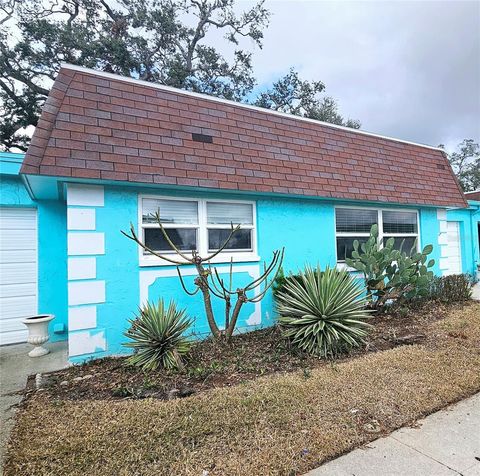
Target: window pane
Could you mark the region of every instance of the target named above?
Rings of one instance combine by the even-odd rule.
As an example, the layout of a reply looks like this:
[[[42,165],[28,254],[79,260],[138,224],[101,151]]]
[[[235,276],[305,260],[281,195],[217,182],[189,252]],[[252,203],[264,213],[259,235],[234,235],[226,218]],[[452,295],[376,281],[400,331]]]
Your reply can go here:
[[[198,224],[198,206],[196,201],[167,200],[159,199],[143,199],[142,215],[143,223],[156,223],[155,214],[159,209],[162,223],[167,224],[173,223],[176,224]]]
[[[378,212],[376,210],[354,209],[337,208],[336,211],[336,228],[337,232],[356,232],[363,233],[361,232],[369,233],[372,225],[377,223]]]
[[[251,238],[252,230],[248,229],[240,229],[235,233],[225,249],[228,250],[252,250],[252,240]],[[208,232],[209,250],[216,250],[220,248],[228,237],[230,233],[230,229],[209,229]]]
[[[399,250],[402,245],[402,241],[403,243],[402,251],[409,253],[413,246],[414,246],[416,239],[416,237],[394,237],[394,249],[395,249]],[[383,243],[385,246],[386,241],[390,238],[386,237],[383,239]]]
[[[353,241],[358,240],[361,244],[367,241],[369,237],[337,237],[337,261],[345,261],[345,258],[351,258],[352,251],[354,250],[353,245]]]
[[[207,220],[208,224],[229,224],[233,223],[235,225],[241,224],[246,225],[253,225],[253,204],[233,203],[207,202]]]
[[[384,211],[383,212],[383,227],[384,233],[417,233],[417,216],[415,212]]]
[[[176,228],[168,228],[166,231],[170,239],[180,250],[187,251],[197,249],[196,238],[196,229]],[[145,244],[150,248],[156,251],[170,252],[172,250],[161,231],[159,228],[145,228]]]

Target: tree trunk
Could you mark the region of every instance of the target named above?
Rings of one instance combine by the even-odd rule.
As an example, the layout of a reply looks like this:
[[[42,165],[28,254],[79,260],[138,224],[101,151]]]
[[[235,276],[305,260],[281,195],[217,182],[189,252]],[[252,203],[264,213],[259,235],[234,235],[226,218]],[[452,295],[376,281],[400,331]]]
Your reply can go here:
[[[230,297],[228,294],[225,299],[225,329],[227,330],[230,324],[230,320],[231,302]]]
[[[232,314],[230,323],[227,329],[226,330],[226,336],[227,340],[230,339],[236,326],[236,324],[241,308],[245,302],[245,298],[244,294],[239,293],[236,304],[235,305]]]
[[[211,299],[210,293],[208,287],[206,288],[201,284],[201,291],[203,295],[204,306],[208,323],[213,336],[217,338],[221,336],[221,332],[216,323],[215,320],[212,308]]]
[[[216,323],[212,307],[210,292],[207,281],[208,277],[207,271],[204,268],[201,263],[197,263],[196,266],[199,277],[195,280],[198,281],[197,285],[199,286],[203,296],[204,305],[207,319],[210,329],[214,337],[217,338],[221,336],[221,332]]]

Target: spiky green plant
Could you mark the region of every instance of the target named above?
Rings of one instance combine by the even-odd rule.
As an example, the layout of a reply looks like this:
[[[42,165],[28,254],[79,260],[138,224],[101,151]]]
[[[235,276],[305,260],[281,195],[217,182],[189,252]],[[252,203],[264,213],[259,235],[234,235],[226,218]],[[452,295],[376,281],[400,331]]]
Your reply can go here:
[[[355,281],[347,271],[334,269],[327,266],[323,272],[318,265],[315,269],[307,265],[305,270],[300,272],[297,280],[287,280],[284,285],[284,289],[277,294],[279,317],[278,321],[283,331],[284,336],[290,340],[292,345],[308,353],[323,357],[335,355],[341,351],[360,346],[364,341],[370,327],[365,321],[371,312],[365,309],[366,301],[362,295],[364,291]]]
[[[434,266],[435,260],[431,259],[427,261],[428,256],[433,252],[433,245],[426,245],[421,252],[417,252],[417,243],[409,250],[403,251],[403,241],[399,250],[394,248],[395,238],[388,238],[384,246],[380,246],[378,225],[374,224],[371,228],[369,238],[364,244],[355,239],[353,246],[352,258],[346,258],[345,262],[349,266],[363,273],[367,292],[366,297],[370,307],[377,310],[385,309],[390,302],[410,301],[415,298],[428,296],[430,283],[433,278],[433,272],[429,269]]]
[[[157,304],[148,303],[140,309],[139,316],[129,321],[131,327],[123,334],[131,340],[123,345],[127,347],[134,349],[134,353],[127,359],[127,363],[140,367],[144,370],[155,370],[159,368],[176,369],[183,367],[182,356],[188,352],[191,346],[191,340],[184,335],[192,324],[191,320],[186,317],[185,310],[178,310],[172,300],[166,309],[163,299],[160,299]]]

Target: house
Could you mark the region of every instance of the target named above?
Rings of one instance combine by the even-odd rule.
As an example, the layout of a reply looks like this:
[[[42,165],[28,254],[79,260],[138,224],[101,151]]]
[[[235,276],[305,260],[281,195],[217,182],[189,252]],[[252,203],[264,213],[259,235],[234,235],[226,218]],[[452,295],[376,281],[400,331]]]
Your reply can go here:
[[[2,154],[1,238],[2,248],[1,343],[10,343],[26,339],[21,318],[33,313],[52,313],[57,316],[50,326],[54,340],[67,338],[71,362],[125,352],[123,332],[141,303],[159,298],[174,299],[195,318],[195,332],[202,334],[208,330],[200,298],[187,296],[180,286],[175,267],[147,254],[120,233],[133,223],[142,239],[157,250],[168,249],[151,214],[160,209],[171,237],[185,249],[196,247],[203,253],[218,246],[233,221],[242,225],[231,249],[222,252],[215,261],[221,273],[226,273],[233,257],[235,281],[238,285],[259,275],[262,261],[269,261],[274,250],[285,247],[284,270],[296,270],[307,262],[341,266],[355,239],[365,239],[373,222],[379,224],[381,240],[394,236],[397,246],[434,244],[435,272],[440,275],[472,269],[467,256],[460,270],[453,238],[466,232],[466,227],[451,227],[448,213],[465,214],[468,205],[442,150],[435,148],[132,79],[64,64],[53,85],[25,158],[15,154]],[[248,303],[243,307],[238,326],[241,331],[271,325],[276,314],[270,293],[259,303]],[[185,267],[183,271],[189,286],[195,270]]]
[[[448,267],[453,274],[460,273],[467,273],[474,277],[478,282],[480,279],[480,191],[466,192],[465,196],[468,202],[468,208],[451,209],[447,211],[449,252],[448,257],[449,262]]]

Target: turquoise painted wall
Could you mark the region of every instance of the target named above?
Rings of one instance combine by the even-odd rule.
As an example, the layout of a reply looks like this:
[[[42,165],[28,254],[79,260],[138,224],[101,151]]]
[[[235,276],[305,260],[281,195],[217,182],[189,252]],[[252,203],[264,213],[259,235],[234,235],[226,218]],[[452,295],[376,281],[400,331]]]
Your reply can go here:
[[[105,254],[97,256],[97,279],[106,281],[106,302],[97,305],[97,328],[91,330],[92,335],[101,330],[106,331],[107,351],[84,355],[71,359],[75,362],[108,354],[120,354],[129,351],[122,345],[126,340],[123,334],[128,326],[128,320],[134,317],[140,303],[140,273],[147,272],[171,273],[169,277],[159,277],[148,287],[148,298],[154,301],[163,296],[167,301],[175,299],[179,306],[188,308],[188,314],[195,318],[194,333],[199,336],[206,335],[209,329],[204,314],[203,304],[200,294],[192,298],[186,295],[180,285],[173,266],[156,266],[140,267],[136,245],[121,234],[119,230],[127,230],[131,221],[138,227],[138,193],[154,194],[154,190],[130,187],[105,186],[105,206],[96,208],[96,231],[105,233]],[[271,259],[273,251],[285,246],[285,258],[283,266],[286,272],[295,272],[307,264],[334,265],[336,261],[335,238],[335,202],[324,200],[280,198],[269,198],[229,193],[212,193],[162,190],[159,195],[200,198],[256,200],[258,253],[263,262]],[[56,319],[52,324],[52,340],[65,339],[67,326],[67,247],[66,204],[62,201],[44,200],[32,202],[20,178],[15,176],[2,176],[2,204],[14,206],[34,206],[38,208],[39,231],[39,312],[56,314]],[[241,331],[272,325],[275,319],[274,302],[270,291],[261,303],[261,324],[250,324],[255,309],[252,303],[245,304],[237,328]],[[439,225],[436,209],[422,208],[419,215],[421,242],[422,247],[430,243],[437,244]],[[258,266],[258,262],[238,263],[240,271],[236,273],[234,285],[241,286],[253,278],[245,271],[245,267]],[[223,322],[223,303],[214,298],[214,309],[220,326]],[[435,245],[432,256],[436,261],[434,271],[438,272],[439,250]],[[467,217],[464,211],[459,211],[452,217],[466,223]],[[193,288],[193,276],[186,276],[185,282]],[[466,263],[471,261],[467,250],[463,255]],[[187,274],[190,267],[181,267]]]
[[[0,201],[0,206],[32,208],[37,208],[38,232],[38,312],[55,314],[55,318],[50,324],[51,341],[65,340],[67,336],[67,290],[66,283],[67,275],[66,252],[66,209],[65,204],[59,201],[33,201],[29,195],[20,176],[1,174],[0,179],[1,184]],[[2,164],[2,171],[5,170]]]
[[[150,272],[171,272],[174,276],[157,278],[150,286],[148,292],[149,300],[155,301],[162,297],[167,301],[174,299],[180,308],[188,308],[188,314],[196,320],[192,330],[197,336],[205,335],[208,331],[208,325],[204,317],[203,302],[199,295],[192,298],[185,294],[176,275],[175,266],[156,266],[140,267],[137,246],[121,234],[121,230],[128,231],[130,220],[137,228],[138,190],[113,187],[105,187],[105,206],[96,208],[96,232],[103,232],[105,236],[105,255],[95,255],[97,262],[97,280],[106,280],[106,303],[97,305],[97,326],[93,333],[101,329],[105,331],[108,354],[119,354],[129,352],[122,344],[127,340],[123,334],[128,327],[128,319],[133,319],[140,305],[139,273],[143,271]],[[252,329],[259,326],[247,326],[246,322],[253,311],[254,304],[249,303],[245,305],[238,323],[238,329]],[[234,285],[239,286],[247,282],[249,278],[246,272],[240,272],[235,275]],[[106,354],[105,352],[83,355],[70,359],[75,362]],[[223,316],[221,304],[218,299],[213,299],[213,307],[218,316]],[[185,276],[187,285],[193,288],[192,276]],[[262,325],[272,325],[273,319],[270,312],[268,323],[263,321]],[[182,266],[182,272],[187,274],[192,266]],[[181,196],[179,194],[162,192],[162,195]],[[225,321],[218,319],[219,325]],[[242,266],[249,265],[242,262]],[[151,190],[145,191],[151,194]]]
[[[48,200],[37,202],[38,214],[38,302],[38,309],[39,313],[55,314],[55,319],[51,321],[49,329],[52,341],[65,340],[67,336],[68,317],[67,312],[67,241],[66,206],[64,202]]]
[[[435,264],[431,270],[436,274],[441,274],[439,265],[440,261],[440,249],[438,245],[438,239],[440,231],[440,225],[437,216],[437,210],[433,209],[421,208],[419,214],[420,240],[420,248],[423,249],[426,245],[433,244],[433,250],[429,258],[435,260]]]
[[[96,231],[105,233],[105,255],[97,255],[97,279],[106,281],[106,302],[97,305],[97,328],[91,330],[92,335],[101,330],[105,331],[108,351],[75,357],[72,361],[82,361],[87,358],[126,352],[123,333],[138,309],[140,292],[140,273],[147,272],[171,273],[168,277],[159,277],[148,287],[148,298],[153,301],[163,296],[166,300],[175,299],[179,306],[188,308],[189,314],[195,318],[194,334],[205,335],[209,331],[204,314],[203,303],[200,296],[190,297],[186,295],[180,285],[173,266],[157,266],[139,267],[137,246],[121,234],[119,230],[127,230],[131,220],[138,227],[138,193],[155,194],[156,190],[150,188],[120,187],[116,185],[105,185],[105,206],[96,208]],[[285,258],[283,266],[286,272],[295,272],[307,264],[334,265],[336,261],[335,238],[335,206],[348,204],[324,200],[270,197],[230,193],[191,192],[183,190],[170,191],[163,189],[157,194],[167,196],[221,199],[246,199],[256,201],[258,253],[262,261],[269,261],[274,250],[285,246]],[[56,317],[51,326],[52,341],[67,338],[67,244],[66,205],[63,201],[51,200],[32,201],[18,173],[21,157],[14,154],[1,160],[1,185],[0,205],[36,207],[38,211],[39,235],[39,313],[55,313]],[[472,204],[472,210],[456,210],[448,212],[448,220],[459,220],[462,234],[462,264],[464,272],[474,272],[479,259],[478,240],[479,202]],[[432,256],[436,261],[434,272],[439,273],[440,252],[437,241],[440,229],[436,208],[420,208],[419,213],[421,245],[434,244]],[[271,291],[261,303],[261,324],[251,324],[250,320],[255,310],[251,302],[244,307],[237,326],[240,331],[272,325],[275,319],[275,311]],[[251,278],[245,268],[258,266],[258,262],[238,263],[240,271],[236,273],[234,285],[241,286]],[[214,309],[219,317],[219,326],[223,321],[223,303],[214,298]],[[193,286],[192,277],[186,276],[187,285]],[[381,208],[397,208],[383,204]],[[190,267],[181,267],[187,274]],[[375,209],[379,204],[369,204]],[[367,205],[363,202],[352,205]]]
[[[22,153],[0,152],[0,174],[4,176],[9,175],[18,176],[24,158],[24,154]]]
[[[36,204],[30,197],[20,177],[1,174],[0,177],[0,205],[5,206],[12,206],[31,207],[35,208]]]
[[[127,319],[132,318],[139,308],[139,278],[138,253],[135,245],[121,234],[120,230],[128,230],[130,220],[136,224],[137,218],[137,194],[128,189],[114,188],[105,188],[105,205],[96,209],[96,232],[105,232],[105,255],[97,255],[97,279],[106,281],[106,303],[97,305],[97,328],[104,328],[107,341],[108,353],[116,354],[125,353],[125,348],[121,345],[125,340],[123,333],[127,326]]]
[[[148,299],[155,301],[161,297],[167,300],[175,299],[180,307],[186,307],[189,315],[195,318],[194,333],[198,335],[207,335],[208,328],[200,295],[192,297],[185,294],[176,275],[174,266],[156,266],[140,267],[137,246],[121,234],[120,230],[128,230],[130,221],[138,228],[138,193],[153,194],[152,189],[128,188],[105,186],[105,206],[96,208],[96,231],[105,233],[105,255],[97,255],[97,280],[106,280],[106,303],[97,305],[97,326],[93,333],[104,330],[107,342],[107,351],[84,355],[71,359],[75,362],[108,354],[118,354],[128,352],[122,344],[127,340],[123,335],[128,326],[128,319],[133,318],[138,309],[140,294],[139,274],[146,272],[171,273],[169,277],[159,277],[148,287]],[[336,261],[334,202],[304,199],[272,198],[249,196],[248,200],[256,200],[258,253],[262,260],[269,261],[274,250],[285,246],[284,270],[294,272],[308,264],[334,265]],[[272,325],[276,316],[272,296],[270,291],[261,303],[261,325],[247,325],[254,311],[253,303],[245,305],[238,323],[238,329],[242,331]],[[435,209],[420,209],[420,219],[421,245],[437,242],[439,226]],[[180,197],[228,199],[245,199],[245,195],[162,191],[159,195]],[[214,306],[220,326],[223,322],[223,304],[215,299]],[[241,285],[251,279],[245,271],[236,274],[236,284]],[[239,267],[257,266],[258,262],[239,263]],[[193,288],[192,277],[187,275],[185,282]],[[434,258],[438,260],[439,252],[435,245]],[[187,274],[190,267],[185,266],[181,269]]]
[[[296,272],[307,264],[315,265],[319,263],[322,267],[336,264],[336,250],[334,206],[332,203],[308,200],[282,199],[260,199],[257,201],[259,248],[259,254],[264,259],[270,257],[274,250],[285,247],[285,255],[283,265],[285,273]],[[272,293],[270,291],[262,301],[262,307],[271,316],[275,316],[275,307]]]
[[[323,266],[335,264],[336,259],[334,203],[309,200],[279,199],[259,199],[257,203],[259,247],[259,255],[265,259],[275,250],[285,246],[286,251],[284,262],[284,270],[294,272],[308,263],[313,264],[319,263]]]
[[[462,269],[462,273],[468,273],[475,276],[477,272],[477,267],[480,263],[479,237],[478,232],[478,225],[480,222],[480,202],[470,201],[468,209],[461,209],[451,210],[447,212],[447,220],[459,222],[460,229],[461,247]]]

